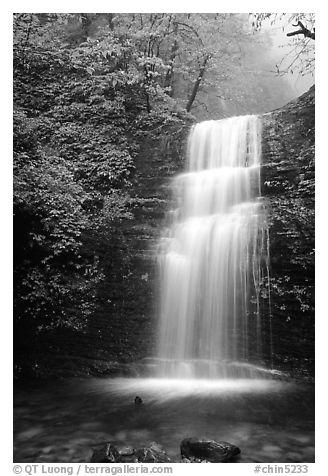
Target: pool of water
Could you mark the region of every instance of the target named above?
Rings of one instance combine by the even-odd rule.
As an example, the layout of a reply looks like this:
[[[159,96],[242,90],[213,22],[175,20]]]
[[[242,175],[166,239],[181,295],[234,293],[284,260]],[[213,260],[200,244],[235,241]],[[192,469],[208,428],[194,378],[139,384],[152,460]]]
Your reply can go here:
[[[89,378],[58,381],[50,383],[37,383],[27,386],[20,385],[15,389],[14,404],[14,462],[89,462],[93,448],[106,441],[114,441],[137,447],[147,446],[152,440],[162,444],[173,461],[180,462],[179,447],[182,438],[194,436],[228,441],[238,446],[241,450],[240,462],[276,462],[299,463],[314,462],[314,390],[311,384],[288,383],[277,380],[254,380],[232,379],[212,380],[136,379],[128,378],[106,379]],[[143,399],[143,405],[135,405],[134,400],[137,395]]]

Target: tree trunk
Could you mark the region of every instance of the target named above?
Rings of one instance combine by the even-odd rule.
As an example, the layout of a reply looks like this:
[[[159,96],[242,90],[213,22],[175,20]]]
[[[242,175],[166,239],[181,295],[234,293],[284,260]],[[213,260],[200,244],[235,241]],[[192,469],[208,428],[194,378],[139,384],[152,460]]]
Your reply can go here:
[[[113,30],[114,28],[113,22],[114,16],[114,14],[112,13],[107,13],[106,16],[110,30]]]
[[[171,89],[169,93],[168,92],[169,96],[173,97],[173,88],[172,84],[173,72],[173,66],[174,60],[177,54],[178,48],[179,48],[177,39],[176,37],[178,29],[178,23],[174,21],[174,28],[173,28],[175,36],[174,42],[171,51],[169,61],[170,68],[167,72],[165,77],[164,86],[166,88],[171,87]]]
[[[204,58],[203,62],[200,68],[198,76],[194,84],[191,95],[186,106],[186,112],[190,112],[191,109],[194,101],[198,92],[199,87],[205,72],[207,63],[210,58],[209,54],[204,57]]]
[[[151,111],[150,100],[148,92],[145,89],[144,94],[145,92],[146,102],[147,112],[150,113]]]
[[[87,13],[82,13],[80,16],[81,20],[82,30],[83,33],[82,34],[83,36],[82,41],[86,41],[89,36],[89,32],[92,21],[92,20],[89,14]]]

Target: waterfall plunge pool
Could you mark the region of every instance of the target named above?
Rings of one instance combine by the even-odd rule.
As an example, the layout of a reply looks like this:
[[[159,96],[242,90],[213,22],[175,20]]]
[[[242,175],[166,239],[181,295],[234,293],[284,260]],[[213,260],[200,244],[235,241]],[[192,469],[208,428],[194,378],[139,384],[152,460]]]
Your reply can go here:
[[[240,462],[272,462],[303,463],[314,462],[314,387],[310,384],[292,383],[279,380],[261,379],[180,379],[136,378],[93,378],[83,379],[76,378],[45,383],[35,383],[28,387],[18,384],[15,393],[14,428],[14,462],[89,462],[93,448],[107,441],[114,441],[137,447],[145,446],[153,441],[162,444],[173,461],[180,462],[179,446],[182,439],[191,436],[212,438],[218,441],[225,440],[237,445],[241,450]],[[134,399],[138,395],[143,399],[143,405],[134,405]]]

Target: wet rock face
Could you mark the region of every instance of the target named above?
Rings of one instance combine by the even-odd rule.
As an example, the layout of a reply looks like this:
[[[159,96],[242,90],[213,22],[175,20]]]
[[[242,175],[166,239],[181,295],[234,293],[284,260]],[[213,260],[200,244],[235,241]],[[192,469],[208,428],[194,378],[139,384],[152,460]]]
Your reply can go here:
[[[309,369],[313,361],[314,345],[314,140],[314,115],[315,107],[314,86],[307,93],[289,103],[282,108],[262,116],[262,194],[267,204],[270,235],[271,291],[273,346],[274,365],[290,366],[293,371],[302,371],[302,365]],[[268,306],[263,306],[264,319],[268,319]]]
[[[180,445],[181,454],[183,461],[187,459],[191,462],[197,462],[208,461],[214,463],[222,463],[231,461],[238,455],[240,454],[240,449],[236,446],[227,442],[217,442],[213,440],[193,438],[185,438]]]

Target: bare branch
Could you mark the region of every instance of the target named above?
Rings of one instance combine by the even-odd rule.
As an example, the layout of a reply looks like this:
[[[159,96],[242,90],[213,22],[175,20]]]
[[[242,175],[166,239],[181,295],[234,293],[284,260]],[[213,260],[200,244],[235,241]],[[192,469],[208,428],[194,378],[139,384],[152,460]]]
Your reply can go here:
[[[294,24],[291,26],[299,26],[300,28],[300,29],[286,34],[289,37],[302,34],[306,37],[315,40],[315,30],[312,32],[304,26],[302,22],[301,21],[297,21],[299,22],[295,25]]]

